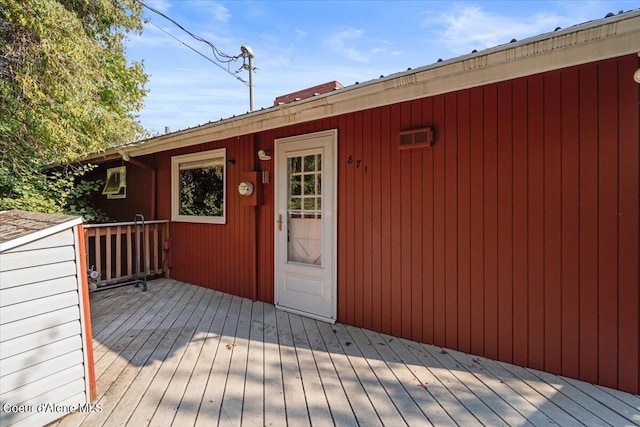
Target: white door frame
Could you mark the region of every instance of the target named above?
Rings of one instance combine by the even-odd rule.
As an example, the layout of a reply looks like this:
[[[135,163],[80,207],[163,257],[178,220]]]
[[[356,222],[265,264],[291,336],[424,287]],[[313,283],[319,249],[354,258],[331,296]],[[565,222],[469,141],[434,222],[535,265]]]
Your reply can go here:
[[[274,144],[274,269],[275,305],[279,309],[332,323],[336,322],[337,314],[337,184],[338,176],[337,165],[338,133],[337,129],[324,131],[277,139]],[[282,243],[287,241],[282,234],[288,231],[286,206],[288,194],[280,194],[281,179],[286,179],[286,153],[292,151],[292,145],[294,150],[304,152],[306,148],[322,147],[324,151],[322,159],[322,177],[323,181],[322,192],[323,245],[322,254],[322,266],[309,266],[305,267],[298,263],[292,264],[287,261],[287,245]],[[306,310],[300,310],[293,306],[282,304],[283,282],[288,269],[300,268],[317,269],[324,269],[323,275],[326,279],[325,283],[331,282],[325,289],[330,293],[326,300],[330,306],[323,314],[314,313]],[[302,149],[300,145],[308,145]],[[279,217],[283,222],[279,223]],[[325,178],[331,177],[330,181]]]

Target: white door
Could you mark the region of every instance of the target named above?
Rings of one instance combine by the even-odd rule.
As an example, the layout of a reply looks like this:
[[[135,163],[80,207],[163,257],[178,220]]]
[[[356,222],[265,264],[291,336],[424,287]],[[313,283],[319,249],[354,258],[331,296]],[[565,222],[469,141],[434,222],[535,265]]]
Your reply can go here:
[[[316,133],[280,139],[275,141],[275,287],[275,301],[278,308],[329,322],[336,322],[336,236],[337,130],[330,130]]]

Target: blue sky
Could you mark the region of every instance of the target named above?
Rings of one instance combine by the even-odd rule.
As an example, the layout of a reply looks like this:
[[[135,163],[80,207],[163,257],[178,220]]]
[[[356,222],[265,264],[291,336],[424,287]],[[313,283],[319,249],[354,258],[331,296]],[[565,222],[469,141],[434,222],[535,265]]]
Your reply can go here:
[[[604,17],[609,12],[616,13],[640,8],[640,1],[328,1],[223,1],[201,0],[142,0],[148,5],[166,14],[195,34],[209,41],[225,54],[238,55],[242,45],[250,46],[255,56],[254,65],[258,70],[254,73],[255,109],[271,107],[275,97],[336,79],[346,86],[436,62],[438,58],[447,59],[509,42],[513,37],[518,40]],[[139,117],[142,125],[152,133],[163,133],[166,126],[174,131],[245,113],[249,110],[249,88],[233,76],[195,53],[165,33],[170,33],[211,58],[211,49],[205,44],[194,40],[169,21],[145,9],[144,14],[148,21],[141,35],[130,33],[126,54],[131,61],[143,61],[149,77],[147,99]],[[230,68],[234,72],[242,62],[233,62]],[[243,71],[238,75],[248,81],[248,71]]]

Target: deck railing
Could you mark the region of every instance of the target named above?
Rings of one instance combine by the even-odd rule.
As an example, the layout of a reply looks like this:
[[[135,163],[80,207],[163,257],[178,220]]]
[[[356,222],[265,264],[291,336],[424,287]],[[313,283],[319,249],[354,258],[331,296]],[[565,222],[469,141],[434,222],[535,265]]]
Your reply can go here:
[[[87,254],[87,265],[100,274],[96,282],[98,286],[114,283],[135,277],[137,270],[136,260],[140,260],[139,270],[143,271],[146,266],[147,276],[156,276],[163,275],[167,278],[169,272],[167,264],[168,246],[164,243],[169,241],[169,221],[165,220],[137,222],[137,233],[135,222],[126,222],[102,224],[88,224],[84,225]],[[145,250],[141,249],[144,243]]]

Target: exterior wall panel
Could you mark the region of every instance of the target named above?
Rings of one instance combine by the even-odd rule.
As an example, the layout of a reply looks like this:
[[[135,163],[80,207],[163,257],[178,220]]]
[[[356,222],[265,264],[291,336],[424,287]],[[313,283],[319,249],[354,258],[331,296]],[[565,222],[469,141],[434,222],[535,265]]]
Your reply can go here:
[[[249,153],[250,137],[244,137],[158,154],[158,180],[159,190],[158,211],[160,218],[171,218],[171,156],[226,147],[226,224],[209,224],[178,222],[171,222],[172,277],[192,283],[245,297],[252,298],[252,282],[253,266],[250,261],[255,252],[250,246],[251,227],[249,220],[250,207],[242,205],[241,196],[235,191],[243,173],[251,170],[254,153]]]
[[[640,144],[638,140],[640,133],[640,104],[637,96],[638,86],[629,76],[633,74],[639,65],[631,60],[619,61],[618,68],[619,97],[617,106],[618,116],[618,193],[619,197],[618,206],[619,211],[617,260],[619,289],[618,296],[618,325],[623,325],[618,336],[618,386],[623,389],[640,393],[640,369],[637,369],[634,376],[634,367],[640,366],[640,350],[639,346],[640,328],[639,321],[640,302],[639,293],[640,273],[639,269],[640,261],[639,199],[640,193]]]
[[[498,86],[498,105],[497,166],[497,283],[497,319],[498,327],[497,332],[498,358],[508,362],[513,361],[513,236],[513,122],[513,85],[509,83],[503,83]]]
[[[512,259],[513,277],[512,281],[513,303],[513,346],[512,350],[514,363],[526,366],[529,362],[528,319],[528,276],[529,272],[528,263],[528,133],[528,104],[522,101],[528,98],[528,85],[525,78],[512,83],[513,99],[518,101],[513,103],[513,141],[512,162],[514,166],[512,179],[514,191],[512,203],[513,227],[513,250]]]
[[[610,352],[610,349],[618,349],[617,334],[611,332],[617,329],[618,278],[617,274],[618,224],[618,146],[617,121],[618,111],[618,87],[617,62],[610,61],[599,66],[598,93],[598,169],[598,308],[598,380],[608,387],[615,387],[617,383],[618,356],[616,350]]]
[[[597,314],[598,272],[598,242],[597,238],[598,226],[598,137],[596,124],[598,117],[598,99],[597,95],[598,73],[598,65],[590,65],[580,68],[579,121],[580,125],[579,154],[580,209],[579,214],[580,233],[579,237],[580,245],[579,255],[580,259],[579,295],[580,307],[580,349],[579,358],[581,378],[594,383],[598,381],[598,318]]]
[[[244,259],[257,256],[257,299],[273,303],[274,198],[272,181],[264,186],[264,203],[254,211],[241,205],[235,190],[241,173],[255,166],[273,176],[273,161],[255,161],[255,151],[260,148],[273,153],[274,139],[329,129],[338,128],[338,321],[578,378],[638,393],[640,380],[638,349],[638,288],[639,86],[631,80],[639,59],[634,55],[619,58],[292,126],[249,135],[154,155],[158,170],[158,217],[170,217],[170,188],[170,156],[227,146],[227,159],[235,159],[235,165],[227,165],[227,225],[172,223],[173,278],[248,297],[253,293],[252,271]],[[432,125],[436,143],[430,148],[398,150],[397,132]],[[257,230],[257,248],[251,247],[251,230]]]
[[[458,329],[458,348],[465,352],[471,352],[471,248],[471,208],[470,204],[471,196],[471,142],[474,137],[471,132],[470,117],[471,100],[469,90],[458,95],[458,114],[457,121],[458,133],[457,162],[457,191],[458,209],[457,224],[458,252],[457,263],[458,285],[458,317],[457,321]],[[430,187],[427,182],[428,176],[423,187]],[[425,157],[430,153],[426,152]]]
[[[483,93],[483,88],[475,88],[471,91],[471,127],[472,137],[470,150],[471,196],[469,209],[471,213],[471,284],[471,352],[475,354],[485,354],[484,337],[485,330],[484,325],[484,216],[483,208],[484,192],[484,160],[484,153],[483,146],[484,142],[483,125],[484,120]]]
[[[580,145],[579,132],[580,128],[579,121],[580,114],[576,114],[579,109],[579,70],[574,69],[561,74],[561,87],[563,98],[561,110],[562,119],[561,172],[561,193],[562,197],[561,226],[561,257],[562,261],[561,270],[561,350],[562,354],[561,371],[569,376],[575,377],[579,376],[580,330],[580,288],[579,284],[580,264],[580,242],[579,237],[580,229],[578,220],[580,205],[580,182],[579,155]]]
[[[545,333],[544,312],[545,308],[544,301],[544,194],[544,109],[543,100],[544,81],[542,76],[535,76],[529,80],[528,103],[528,175],[528,282],[528,334],[529,366],[538,369],[544,369],[544,341]]]
[[[544,179],[543,183],[544,199],[544,261],[544,321],[545,369],[555,372],[561,372],[561,335],[562,331],[561,314],[562,297],[561,292],[561,215],[562,211],[561,196],[561,155],[562,143],[561,134],[562,122],[561,107],[562,103],[561,80],[561,73],[553,73],[544,77]]]
[[[92,197],[92,205],[104,212],[111,220],[119,222],[133,221],[136,214],[143,214],[146,220],[153,220],[152,203],[152,192],[150,191],[152,183],[151,171],[129,163],[121,161],[105,163],[87,175],[87,180],[93,180],[100,179],[104,181],[106,177],[106,169],[114,167],[126,166],[127,191],[126,198],[120,199],[107,199],[107,195],[97,194]],[[152,156],[144,156],[139,161],[153,169]]]

